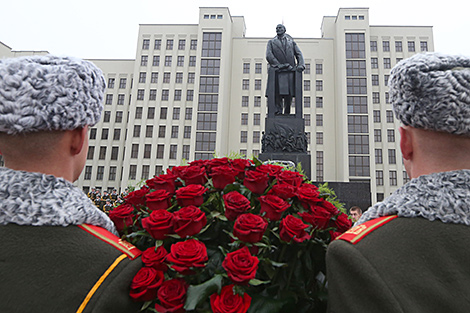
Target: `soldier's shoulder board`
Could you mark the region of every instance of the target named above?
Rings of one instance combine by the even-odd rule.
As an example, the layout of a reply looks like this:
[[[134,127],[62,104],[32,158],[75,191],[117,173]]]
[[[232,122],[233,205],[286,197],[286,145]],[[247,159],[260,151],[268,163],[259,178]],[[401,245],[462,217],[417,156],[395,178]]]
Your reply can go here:
[[[338,240],[344,240],[353,244],[357,244],[360,241],[366,236],[372,232],[376,229],[388,223],[399,216],[396,215],[392,215],[390,216],[386,216],[370,220],[362,224],[356,226],[350,229],[335,239]]]
[[[87,224],[82,224],[77,226],[78,227],[99,239],[109,244],[120,251],[128,256],[131,260],[135,259],[143,253],[140,250],[130,243],[116,236],[107,230],[98,226],[91,225]]]

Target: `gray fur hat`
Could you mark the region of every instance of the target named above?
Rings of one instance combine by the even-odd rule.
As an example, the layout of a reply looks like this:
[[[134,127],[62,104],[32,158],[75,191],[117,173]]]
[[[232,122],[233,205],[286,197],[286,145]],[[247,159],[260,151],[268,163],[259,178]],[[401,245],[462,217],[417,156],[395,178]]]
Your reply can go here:
[[[0,131],[11,135],[46,130],[71,130],[89,125],[93,126],[100,120],[103,104],[105,82],[102,71],[91,62],[71,57],[62,57],[51,55],[31,56],[0,60]]]
[[[392,70],[389,81],[390,97],[395,115],[403,124],[422,129],[439,131],[453,134],[470,136],[470,58],[462,56],[454,56],[435,53],[425,53],[415,55],[398,63]]]

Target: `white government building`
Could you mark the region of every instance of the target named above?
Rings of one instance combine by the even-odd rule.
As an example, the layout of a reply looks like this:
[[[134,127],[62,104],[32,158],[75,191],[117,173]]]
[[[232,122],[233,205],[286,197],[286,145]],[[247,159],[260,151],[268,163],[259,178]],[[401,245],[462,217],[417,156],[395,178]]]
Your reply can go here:
[[[261,139],[267,111],[265,95],[268,65],[265,58],[266,44],[275,34],[275,24],[272,33],[262,38],[245,38],[245,22],[243,16],[232,16],[227,7],[202,7],[199,11],[199,23],[175,25],[157,24],[142,24],[139,28],[135,60],[91,60],[104,71],[107,81],[104,112],[101,122],[90,130],[89,153],[85,168],[76,184],[87,192],[92,186],[107,190],[115,188],[119,190],[188,161],[240,153],[250,157],[261,153]],[[345,182],[363,181],[370,182],[372,203],[383,199],[408,180],[401,158],[399,146],[398,122],[394,117],[389,103],[387,82],[391,68],[399,61],[414,54],[434,49],[432,26],[370,26],[368,8],[341,8],[336,16],[324,16],[321,27],[321,38],[298,38],[291,34],[303,53],[306,65],[303,80],[303,110],[311,157],[312,181]],[[47,53],[43,51],[15,51],[0,42],[0,58]]]

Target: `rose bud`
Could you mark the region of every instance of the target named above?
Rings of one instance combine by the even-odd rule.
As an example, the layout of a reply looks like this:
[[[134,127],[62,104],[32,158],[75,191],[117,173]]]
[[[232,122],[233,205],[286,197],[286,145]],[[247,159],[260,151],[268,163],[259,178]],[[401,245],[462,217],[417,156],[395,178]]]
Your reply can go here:
[[[223,197],[225,208],[225,215],[229,221],[234,221],[239,215],[244,213],[251,208],[250,201],[243,195],[236,191],[232,191],[222,196]]]
[[[124,229],[129,227],[133,225],[133,220],[135,216],[133,213],[134,212],[134,208],[132,205],[128,204],[123,204],[116,207],[111,211],[109,213],[109,217],[113,222],[118,232],[122,232]]]
[[[173,214],[174,216],[174,230],[182,239],[188,236],[192,236],[198,234],[201,230],[207,223],[206,215],[199,208],[195,206],[188,206],[182,208]]]
[[[145,230],[154,238],[158,240],[162,240],[165,239],[167,234],[173,234],[173,223],[174,219],[173,214],[165,210],[156,210],[151,213],[150,216],[142,219],[142,225]]]
[[[142,267],[136,274],[133,279],[131,283],[129,296],[135,301],[150,301],[156,298],[158,289],[164,280],[164,276],[163,272],[150,267]]]
[[[260,194],[264,193],[264,192],[268,186],[269,178],[267,173],[263,173],[255,170],[250,170],[252,171],[246,171],[245,174],[244,185],[252,192],[256,194]]]
[[[334,224],[332,226],[336,227],[337,232],[343,233],[350,229],[352,227],[352,223],[351,221],[346,214],[342,213],[340,213],[336,218],[336,220],[334,221],[330,221],[330,224]]]
[[[318,206],[308,212],[298,213],[302,218],[303,220],[318,229],[323,230],[327,228],[332,215],[329,211],[322,207]]]
[[[186,186],[193,184],[200,185],[204,185],[207,181],[207,176],[205,168],[197,166],[187,166],[181,173],[181,177],[185,182]]]
[[[319,201],[320,201],[318,189],[319,188],[312,184],[302,184],[297,190],[297,196],[298,198],[301,202],[305,209],[309,209],[310,204],[313,204]]]
[[[207,161],[206,167],[208,171],[209,174],[212,174],[212,172],[215,167],[224,166],[229,166],[230,162],[230,161],[227,157],[224,157],[220,158],[215,158]]]
[[[225,165],[226,166],[219,166],[212,168],[211,175],[214,188],[221,190],[222,190],[229,184],[233,184],[231,183],[235,182],[235,177],[239,173],[229,166]]]
[[[143,187],[141,189],[130,192],[125,198],[125,203],[130,204],[136,206],[145,206],[145,195],[149,192],[149,188]]]
[[[245,170],[253,165],[252,161],[251,161],[247,159],[235,159],[230,161],[233,169],[237,171],[237,177],[242,180],[244,179],[245,175]]]
[[[223,267],[226,271],[231,281],[236,284],[241,285],[246,285],[250,280],[255,278],[256,273],[258,266],[259,261],[257,257],[251,255],[248,247],[244,246],[244,247],[236,251],[227,254],[222,264]]]
[[[284,241],[289,242],[293,241],[299,243],[310,239],[310,235],[304,230],[310,226],[303,223],[302,220],[291,215],[287,215],[283,220],[281,220],[279,228],[280,230],[280,238]]]
[[[185,304],[188,285],[183,279],[169,279],[171,280],[164,281],[160,287],[157,294],[160,304],[155,304],[155,308],[157,312],[166,313],[182,313],[186,312],[184,309],[184,304]]]
[[[155,247],[151,247],[147,249],[142,253],[141,258],[141,259],[145,266],[150,267],[152,267],[158,270],[165,272],[168,270],[168,266],[164,263],[165,261],[166,256],[168,253],[166,250],[163,246],[159,246],[156,250]]]
[[[147,206],[150,211],[159,210],[161,209],[164,210],[168,209],[171,205],[170,198],[171,200],[171,195],[168,191],[164,190],[157,190],[155,191],[150,193],[146,195],[146,202]]]
[[[243,296],[236,294],[233,290],[234,285],[229,285],[222,287],[220,295],[216,293],[210,296],[210,300],[211,308],[213,313],[246,313],[251,303],[251,297],[245,292]]]
[[[281,217],[283,212],[291,206],[287,202],[280,198],[274,195],[267,195],[259,197],[260,205],[261,203],[261,208],[260,212],[261,214],[265,213],[265,217],[272,221],[278,221]]]
[[[260,216],[254,214],[248,213],[241,215],[236,219],[233,230],[233,234],[240,240],[244,242],[251,243],[260,242],[267,228],[268,224],[266,220]]]
[[[303,175],[297,172],[285,170],[283,171],[282,171],[277,175],[277,179],[279,183],[285,183],[294,186],[296,189],[302,184],[303,180]]]
[[[295,188],[291,185],[283,183],[279,184],[276,184],[269,190],[268,194],[276,195],[281,198],[285,200],[286,200],[295,196],[296,195],[295,190]]]
[[[275,178],[284,168],[283,166],[271,164],[261,164],[263,165],[259,165],[256,169],[257,171],[262,172],[268,174],[270,178]]]
[[[176,271],[184,275],[189,275],[194,274],[193,268],[201,268],[205,267],[205,263],[208,259],[207,251],[204,243],[194,239],[189,239],[182,242],[178,242],[172,245],[170,253],[166,256],[166,261],[173,264],[170,266]]]
[[[176,191],[176,198],[178,203],[181,207],[192,205],[199,207],[204,203],[203,195],[208,189],[201,185],[191,185],[184,187],[182,187]]]

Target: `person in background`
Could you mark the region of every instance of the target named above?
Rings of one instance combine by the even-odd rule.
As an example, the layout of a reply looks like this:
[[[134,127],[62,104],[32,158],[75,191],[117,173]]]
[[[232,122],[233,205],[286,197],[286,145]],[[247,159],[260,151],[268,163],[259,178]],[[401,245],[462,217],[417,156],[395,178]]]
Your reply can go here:
[[[361,208],[357,206],[354,206],[350,208],[349,213],[350,211],[350,216],[353,223],[357,222],[362,215],[362,210]]]

